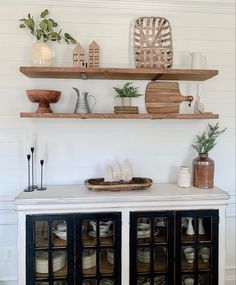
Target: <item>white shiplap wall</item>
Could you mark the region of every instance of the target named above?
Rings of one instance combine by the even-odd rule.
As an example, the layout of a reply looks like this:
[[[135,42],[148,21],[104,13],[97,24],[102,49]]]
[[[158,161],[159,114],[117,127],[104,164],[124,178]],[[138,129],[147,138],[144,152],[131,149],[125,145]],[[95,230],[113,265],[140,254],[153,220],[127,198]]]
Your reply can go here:
[[[194,137],[205,129],[208,121],[174,120],[170,121],[96,120],[42,120],[20,119],[18,114],[22,111],[33,111],[36,107],[27,100],[24,90],[32,88],[57,89],[62,91],[62,97],[54,107],[55,111],[72,112],[76,98],[71,86],[75,86],[96,96],[97,102],[94,112],[111,112],[115,103],[113,86],[123,84],[123,81],[92,81],[43,79],[30,79],[19,73],[19,66],[30,64],[29,53],[34,40],[28,33],[18,28],[18,19],[26,16],[29,11],[35,17],[45,8],[49,8],[52,18],[58,21],[63,30],[71,33],[85,48],[94,39],[101,45],[101,66],[122,67],[133,67],[131,40],[131,30],[134,19],[140,16],[153,15],[166,17],[170,21],[172,28],[174,52],[174,68],[188,68],[190,64],[189,52],[202,51],[207,58],[208,68],[219,69],[219,76],[202,83],[202,99],[206,110],[220,114],[220,125],[227,128],[227,132],[219,138],[218,143],[211,155],[216,164],[215,184],[231,194],[230,204],[227,210],[227,284],[235,284],[235,131],[235,27],[234,2],[230,0],[184,1],[127,0],[123,1],[94,0],[70,1],[0,0],[0,212],[0,256],[4,257],[4,247],[9,246],[16,247],[16,221],[12,198],[26,186],[26,137],[28,129],[37,132],[37,145],[47,143],[47,159],[45,178],[47,184],[62,184],[81,183],[88,177],[102,176],[106,163],[120,161],[126,156],[134,166],[134,174],[153,178],[157,182],[176,182],[177,166],[184,164],[190,165],[196,154],[191,147]],[[16,261],[6,261],[0,258],[0,284],[15,284],[16,276]],[[63,44],[54,46],[56,54],[55,65],[70,66],[73,47]],[[180,82],[182,95],[196,95],[196,82]],[[135,84],[144,92],[147,82],[136,81]],[[145,110],[143,97],[136,100],[141,110]],[[182,105],[183,111],[188,107]]]

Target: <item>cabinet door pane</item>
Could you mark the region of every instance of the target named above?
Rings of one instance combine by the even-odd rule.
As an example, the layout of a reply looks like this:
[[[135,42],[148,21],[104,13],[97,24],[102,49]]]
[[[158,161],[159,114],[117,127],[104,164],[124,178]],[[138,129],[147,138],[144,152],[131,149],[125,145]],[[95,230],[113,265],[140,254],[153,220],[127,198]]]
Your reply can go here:
[[[54,220],[52,223],[53,240],[52,242],[54,247],[66,247],[67,245],[67,222],[64,220]]]
[[[151,268],[151,249],[147,247],[141,247],[137,248],[137,272],[139,273],[150,272]]]
[[[97,285],[97,281],[94,279],[87,279],[83,281],[82,285]]]
[[[92,275],[96,275],[96,250],[90,249],[84,249],[82,253],[82,267],[83,273],[85,276]]]
[[[53,275],[55,277],[63,277],[67,276],[67,252],[65,251],[54,251],[51,256],[51,260]]]
[[[159,246],[154,248],[154,268],[155,272],[158,272],[163,273],[167,272],[168,265],[168,258],[167,260],[168,255],[168,251],[167,247],[161,246]]]
[[[108,274],[112,274],[114,271],[114,250],[110,249],[108,252],[108,249],[102,249],[101,248],[99,257],[100,271],[101,275]],[[109,256],[108,254],[109,251]]]
[[[36,221],[34,225],[34,237],[35,247],[37,248],[44,247],[48,247],[49,245],[49,226],[47,221]]]

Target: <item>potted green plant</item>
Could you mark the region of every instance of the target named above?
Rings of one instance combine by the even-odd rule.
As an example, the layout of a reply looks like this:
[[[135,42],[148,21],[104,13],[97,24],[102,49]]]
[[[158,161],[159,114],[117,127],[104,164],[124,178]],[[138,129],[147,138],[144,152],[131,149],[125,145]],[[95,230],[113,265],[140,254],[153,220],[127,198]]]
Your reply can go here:
[[[214,125],[208,124],[208,130],[204,131],[202,135],[198,135],[196,141],[192,146],[198,153],[198,157],[193,160],[193,186],[198,188],[209,189],[214,188],[214,161],[208,157],[209,151],[213,149],[216,144],[216,140],[220,134],[225,132],[226,128],[220,130],[218,122]]]
[[[33,37],[37,40],[32,49],[32,55],[31,53],[32,61],[32,65],[47,66],[51,66],[53,62],[54,53],[48,44],[51,41],[60,43],[62,39],[68,44],[76,44],[76,40],[68,33],[62,34],[62,28],[58,31],[55,30],[58,26],[57,22],[50,18],[49,17],[49,12],[46,8],[40,15],[40,20],[37,25],[32,15],[28,14],[27,18],[20,19],[21,24],[18,26],[22,29],[28,29]]]
[[[113,87],[116,92],[117,93],[116,98],[121,98],[122,100],[122,106],[131,106],[131,98],[134,98],[142,96],[141,92],[140,94],[139,92],[139,88],[132,85],[132,82],[128,82],[124,84],[122,88],[114,87]]]

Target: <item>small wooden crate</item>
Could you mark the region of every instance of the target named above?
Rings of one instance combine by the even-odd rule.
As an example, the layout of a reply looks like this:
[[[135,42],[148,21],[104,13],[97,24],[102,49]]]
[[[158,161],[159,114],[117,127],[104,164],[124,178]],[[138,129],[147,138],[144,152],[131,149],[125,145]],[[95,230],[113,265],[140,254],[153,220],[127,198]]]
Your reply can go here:
[[[170,22],[166,19],[161,17],[141,17],[136,20],[135,24],[134,33],[134,43],[135,63],[137,68],[148,68],[169,69],[172,67],[173,61],[172,39]]]

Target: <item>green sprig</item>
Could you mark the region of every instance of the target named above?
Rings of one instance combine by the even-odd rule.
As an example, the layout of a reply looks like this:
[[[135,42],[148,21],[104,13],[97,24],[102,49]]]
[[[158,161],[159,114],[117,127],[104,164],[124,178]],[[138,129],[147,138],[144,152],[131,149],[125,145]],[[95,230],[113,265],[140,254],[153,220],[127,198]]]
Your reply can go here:
[[[143,95],[140,93],[139,92],[139,88],[137,87],[132,86],[132,83],[130,82],[128,82],[124,84],[122,88],[114,87],[113,88],[116,92],[117,93],[116,97],[118,98],[131,97],[138,97]]]
[[[54,29],[59,26],[58,25],[53,19],[49,18],[48,19],[49,13],[48,9],[45,9],[40,15],[41,20],[38,25],[37,27],[34,20],[34,19],[30,14],[30,12],[27,17],[27,18],[20,19],[20,22],[22,22],[19,26],[19,28],[24,29],[29,29],[30,33],[39,40],[41,40],[41,38],[44,42],[53,41],[57,41],[59,44],[62,39],[68,44],[75,44],[78,42],[68,33],[64,33],[64,35],[62,35],[62,30],[60,30],[57,33]]]
[[[201,135],[199,136],[198,134],[196,142],[191,146],[200,154],[208,154],[211,149],[213,149],[216,144],[216,140],[220,134],[224,133],[225,132],[227,128],[225,128],[221,130],[219,128],[219,123],[215,123],[217,124],[215,125],[208,124],[209,129],[206,133],[206,131]]]

